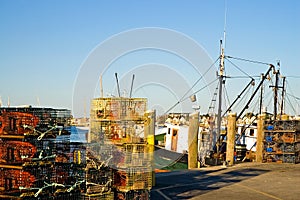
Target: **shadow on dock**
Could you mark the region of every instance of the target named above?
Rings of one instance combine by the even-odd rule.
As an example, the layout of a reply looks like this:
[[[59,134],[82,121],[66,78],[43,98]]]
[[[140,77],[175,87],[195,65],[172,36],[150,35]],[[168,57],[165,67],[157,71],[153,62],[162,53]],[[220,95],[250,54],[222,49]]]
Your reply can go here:
[[[164,173],[156,173],[156,184],[151,193],[151,199],[190,199],[194,197],[199,196],[204,194],[242,181],[247,179],[261,175],[270,171],[266,169],[257,169],[253,168],[239,169],[228,171],[228,168],[220,168],[213,170],[190,170],[176,171]]]

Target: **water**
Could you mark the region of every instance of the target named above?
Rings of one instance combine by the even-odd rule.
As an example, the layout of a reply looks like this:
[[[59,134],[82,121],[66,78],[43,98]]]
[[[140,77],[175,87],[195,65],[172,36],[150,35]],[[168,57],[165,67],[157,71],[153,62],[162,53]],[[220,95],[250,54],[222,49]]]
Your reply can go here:
[[[72,126],[71,129],[70,141],[73,142],[80,142],[85,143],[87,142],[86,137],[86,136],[88,132],[88,130],[84,130],[74,126]]]

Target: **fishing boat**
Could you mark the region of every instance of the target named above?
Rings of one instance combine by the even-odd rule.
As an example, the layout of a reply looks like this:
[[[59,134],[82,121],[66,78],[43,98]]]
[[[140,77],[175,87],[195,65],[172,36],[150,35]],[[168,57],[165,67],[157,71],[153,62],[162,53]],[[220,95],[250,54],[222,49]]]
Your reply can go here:
[[[258,114],[266,113],[263,109],[263,95],[265,91],[264,85],[273,75],[275,84],[270,86],[274,92],[274,112],[270,116],[276,119],[284,115],[284,95],[286,91],[285,84],[285,77],[280,76],[280,63],[277,63],[277,68],[272,64],[258,61],[234,57],[225,55],[224,51],[224,47],[221,40],[220,46],[219,67],[217,74],[218,83],[207,114],[201,117],[199,122],[198,147],[198,161],[203,165],[221,164],[225,161],[227,124],[227,115],[236,109],[235,106],[248,91],[252,87],[252,93],[246,102],[245,98],[242,107],[236,110],[237,116],[236,115],[237,127],[235,146],[236,152],[236,161],[245,161],[246,154],[250,152],[256,153],[256,145],[257,129],[256,122]],[[188,154],[188,146],[187,135],[189,127],[188,123],[184,124],[178,119],[182,117],[179,115],[170,120],[166,120],[163,127],[158,128],[156,133],[157,145],[165,148],[165,150],[175,153],[184,154]],[[225,60],[229,61],[232,65],[245,74],[250,80],[238,95],[234,101],[225,108],[223,103],[225,85],[226,79],[232,78],[225,73]],[[259,76],[260,80],[256,83],[255,79],[251,76],[247,74],[231,61],[231,59],[268,66],[267,71]],[[256,113],[248,110],[252,103],[255,96],[259,101]],[[282,88],[281,102],[279,102],[278,93]],[[277,103],[280,103],[280,109],[278,109]],[[280,85],[280,78],[282,78],[282,85]],[[217,106],[217,112],[214,110]]]
[[[155,141],[156,141],[154,161],[155,161],[155,168],[159,169],[180,168],[187,168],[188,158],[188,142],[187,138],[188,132],[188,121],[189,113],[170,113],[163,125],[164,126],[156,127],[155,134]]]

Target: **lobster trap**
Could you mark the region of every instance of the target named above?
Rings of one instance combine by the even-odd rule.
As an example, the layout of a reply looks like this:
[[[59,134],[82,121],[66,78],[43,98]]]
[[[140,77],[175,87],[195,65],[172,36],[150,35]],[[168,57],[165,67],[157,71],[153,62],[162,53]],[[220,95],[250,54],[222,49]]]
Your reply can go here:
[[[91,124],[90,136],[89,138],[90,142],[96,142],[98,141],[104,143],[120,144],[127,143],[145,143],[144,132],[144,121],[139,121],[141,120],[135,121],[131,120],[121,121],[100,121],[96,120],[98,121],[92,121]]]
[[[84,200],[113,200],[115,199],[115,195],[114,192],[106,192],[108,193],[100,194],[82,194],[81,199]]]
[[[0,136],[11,135],[29,135],[38,136],[38,139],[42,139],[44,137],[54,137],[57,135],[69,135],[70,131],[69,126],[70,126],[71,114],[70,110],[64,109],[42,108],[35,108],[30,107],[26,108],[0,108]]]
[[[71,112],[65,109],[37,108],[28,107],[24,108],[0,108],[0,199],[53,199],[57,200],[78,199],[115,199],[122,194],[127,199],[148,199],[150,190],[152,186],[152,173],[153,147],[148,145],[148,137],[154,138],[154,133],[145,134],[145,128],[149,132],[149,117],[145,116],[146,106],[146,99],[138,98],[99,98],[92,101],[90,130],[88,139],[88,143],[70,142],[71,126]]]
[[[99,141],[107,143],[110,142],[117,143],[134,142],[143,142],[144,116],[145,111],[147,106],[146,99],[140,98],[97,98],[92,100],[91,107],[91,118],[90,127],[89,142]]]
[[[300,139],[300,121],[294,120],[275,120],[273,121],[266,121],[264,133],[264,144],[263,161],[266,162],[289,163],[299,163],[300,142],[299,137]]]
[[[123,98],[119,97],[121,98],[96,98],[92,100],[91,107],[91,119],[96,120],[143,120],[147,107],[147,100],[144,98]]]
[[[121,191],[116,192],[115,197],[116,200],[133,200],[131,199],[138,200],[149,200],[150,198],[150,191],[148,190],[133,190],[135,191],[123,192],[119,192]]]
[[[119,161],[116,165],[118,169],[130,168],[137,167],[148,167],[150,170],[152,167],[152,160],[153,160],[149,145],[148,144],[138,143],[126,143],[118,146],[118,151]]]
[[[83,145],[70,143],[70,138],[71,130],[70,126],[71,112],[65,109],[39,108],[25,107],[27,108],[0,108],[0,199],[79,199],[81,190],[77,186],[78,180],[82,179],[85,175],[82,164],[77,160],[84,160],[84,156],[79,156],[78,151],[83,153],[79,155],[85,155]],[[74,152],[77,152],[76,156]]]
[[[138,190],[149,189],[149,191],[152,187],[152,171],[149,170],[149,168],[140,168],[134,167],[136,168],[129,168],[122,170],[118,170],[114,172],[114,186],[117,190],[118,191],[127,192],[133,190]]]
[[[151,189],[152,185],[152,173],[153,149],[147,141],[150,133],[145,134],[145,128],[149,128],[148,119],[145,115],[147,104],[146,99],[140,98],[97,98],[92,100],[91,107],[90,130],[88,137],[87,156],[87,180],[93,183],[89,186],[95,194],[102,194],[103,191],[108,192],[108,185],[114,195],[113,199],[135,199],[138,195],[146,197],[141,199],[148,199],[149,193],[136,193],[133,191],[140,190],[147,191]],[[99,177],[102,172],[101,177],[105,177],[105,180],[98,180],[93,177]],[[108,171],[109,168],[113,171]]]

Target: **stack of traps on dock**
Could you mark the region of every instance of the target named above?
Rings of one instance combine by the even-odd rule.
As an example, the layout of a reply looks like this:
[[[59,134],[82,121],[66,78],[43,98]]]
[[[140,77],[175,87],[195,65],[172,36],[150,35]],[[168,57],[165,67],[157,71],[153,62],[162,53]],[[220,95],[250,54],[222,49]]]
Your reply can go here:
[[[152,167],[154,143],[154,132],[149,131],[152,118],[146,113],[147,103],[146,99],[128,98],[101,98],[92,100],[90,124],[90,131],[88,135],[88,142],[70,142],[70,136],[74,127],[70,126],[71,116],[71,111],[63,109],[41,108],[0,108],[0,199],[84,199],[94,200],[99,199],[149,199],[150,190],[152,186]]]
[[[145,114],[147,106],[147,99],[139,98],[97,98],[92,101],[91,108],[90,131],[88,138],[87,152],[89,152],[87,158],[87,182],[91,182],[96,185],[102,184],[97,179],[93,179],[97,173],[101,173],[111,181],[109,187],[103,185],[102,191],[109,193],[113,192],[116,199],[129,199],[134,198],[145,199],[149,199],[149,191],[152,186],[152,177],[153,145],[147,141],[154,138],[154,134],[144,130],[149,130],[150,120]],[[99,187],[90,187],[88,195],[99,193]],[[94,164],[96,162],[99,164]]]

